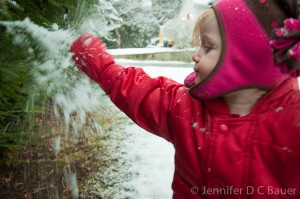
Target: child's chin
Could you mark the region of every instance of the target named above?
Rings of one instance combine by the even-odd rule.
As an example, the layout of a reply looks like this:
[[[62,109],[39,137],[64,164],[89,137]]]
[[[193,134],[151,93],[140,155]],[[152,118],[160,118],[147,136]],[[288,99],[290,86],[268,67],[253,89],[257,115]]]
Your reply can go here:
[[[194,83],[195,85],[201,83],[202,80],[201,79],[199,76],[196,76]]]

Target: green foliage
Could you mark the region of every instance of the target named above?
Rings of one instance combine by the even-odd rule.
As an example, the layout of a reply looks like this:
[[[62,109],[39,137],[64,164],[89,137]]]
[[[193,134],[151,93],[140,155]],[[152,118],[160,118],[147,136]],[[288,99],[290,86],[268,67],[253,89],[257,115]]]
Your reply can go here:
[[[33,112],[29,112],[26,108],[28,102],[29,94],[33,92],[34,88],[33,79],[30,72],[33,62],[37,59],[37,55],[35,51],[35,44],[27,38],[12,37],[6,33],[6,28],[0,25],[0,112],[0,161],[8,165],[12,162],[13,152],[23,146],[27,139],[31,134],[32,129],[30,128],[34,122]],[[61,27],[67,27],[68,23],[66,15],[76,9],[76,0],[25,0],[18,0],[14,1],[10,0],[0,0],[0,21],[11,21],[22,20],[28,17],[37,24],[46,27],[50,27],[53,23],[57,23]],[[41,109],[37,107],[35,109]]]
[[[63,18],[64,14],[68,11],[68,7],[73,6],[73,1],[43,0],[18,0],[14,1],[8,0],[4,1],[1,11],[2,11],[0,16],[2,21],[18,20],[22,20],[27,17],[28,17],[37,24],[42,25],[51,25],[53,22],[63,24]]]
[[[29,85],[30,79],[29,73],[30,67],[30,55],[23,49],[14,45],[12,38],[5,34],[3,27],[0,33],[0,39],[1,43],[0,48],[0,117],[0,159],[4,160],[6,164],[10,164],[12,155],[10,153],[14,149],[21,145],[20,139],[23,135],[22,129],[16,127],[20,127],[20,122],[26,115],[24,111],[27,100],[27,92],[25,88]]]
[[[10,165],[13,163],[13,160],[17,154],[17,152],[16,151],[20,149],[27,143],[29,136],[27,133],[23,132],[12,131],[10,132],[1,132],[0,143],[0,152],[1,150],[0,157],[0,161],[9,166]]]

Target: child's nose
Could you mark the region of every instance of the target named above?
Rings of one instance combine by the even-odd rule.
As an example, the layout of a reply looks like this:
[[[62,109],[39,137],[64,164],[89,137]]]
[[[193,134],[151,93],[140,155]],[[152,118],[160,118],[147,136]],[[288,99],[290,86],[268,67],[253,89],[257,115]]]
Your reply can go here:
[[[192,60],[197,63],[200,61],[200,54],[198,49],[192,56]]]

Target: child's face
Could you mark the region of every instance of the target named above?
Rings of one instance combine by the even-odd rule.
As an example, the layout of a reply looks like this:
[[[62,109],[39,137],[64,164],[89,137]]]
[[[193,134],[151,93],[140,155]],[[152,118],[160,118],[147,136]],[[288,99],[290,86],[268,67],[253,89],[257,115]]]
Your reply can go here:
[[[194,53],[192,57],[195,64],[194,69],[197,76],[195,80],[195,84],[202,82],[212,71],[216,65],[220,57],[222,46],[220,31],[218,26],[217,19],[213,11],[212,10],[205,14],[207,15],[203,19],[198,22],[200,30],[199,38],[200,40],[199,49]]]

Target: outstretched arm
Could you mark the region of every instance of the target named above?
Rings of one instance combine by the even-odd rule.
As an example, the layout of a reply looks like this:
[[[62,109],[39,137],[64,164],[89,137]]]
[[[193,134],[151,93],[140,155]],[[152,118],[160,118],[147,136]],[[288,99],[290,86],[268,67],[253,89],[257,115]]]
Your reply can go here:
[[[183,85],[164,77],[150,78],[141,68],[129,67],[127,68],[120,66],[114,62],[113,56],[106,52],[106,48],[103,42],[99,38],[86,34],[78,38],[71,47],[72,57],[78,67],[84,72],[93,80],[97,82],[110,97],[115,104],[136,123],[145,129],[172,142],[171,118],[172,108],[178,96],[178,91]]]

